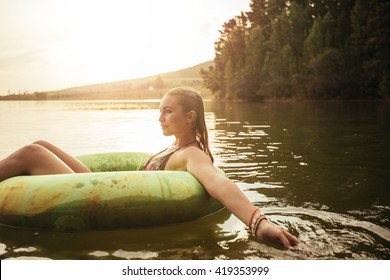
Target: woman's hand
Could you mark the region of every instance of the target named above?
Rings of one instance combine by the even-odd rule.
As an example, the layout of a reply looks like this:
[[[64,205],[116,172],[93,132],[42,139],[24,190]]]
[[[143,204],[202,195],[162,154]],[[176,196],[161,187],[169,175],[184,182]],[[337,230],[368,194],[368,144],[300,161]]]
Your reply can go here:
[[[277,226],[270,222],[266,219],[265,219],[260,222],[256,232],[256,237],[263,241],[277,241],[283,244],[283,245],[286,249],[290,249],[290,248],[299,244],[301,244],[300,240],[298,239],[287,231]]]

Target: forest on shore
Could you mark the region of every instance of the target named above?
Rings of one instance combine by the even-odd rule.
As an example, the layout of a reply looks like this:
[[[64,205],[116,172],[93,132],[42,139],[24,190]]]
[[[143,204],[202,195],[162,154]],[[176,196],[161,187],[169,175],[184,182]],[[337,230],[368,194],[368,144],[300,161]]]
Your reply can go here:
[[[251,0],[250,11],[244,12],[224,23],[219,38],[215,44],[215,53],[214,64],[201,72],[205,87],[211,90],[217,100],[252,100],[277,99],[390,99],[390,48],[390,1],[378,0]]]

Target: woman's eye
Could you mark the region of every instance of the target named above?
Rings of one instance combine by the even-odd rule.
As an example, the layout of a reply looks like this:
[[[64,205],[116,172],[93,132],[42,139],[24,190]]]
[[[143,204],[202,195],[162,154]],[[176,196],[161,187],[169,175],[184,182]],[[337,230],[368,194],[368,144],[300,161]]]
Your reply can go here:
[[[173,112],[173,110],[171,109],[164,109],[160,110],[160,113],[163,114],[169,114]]]

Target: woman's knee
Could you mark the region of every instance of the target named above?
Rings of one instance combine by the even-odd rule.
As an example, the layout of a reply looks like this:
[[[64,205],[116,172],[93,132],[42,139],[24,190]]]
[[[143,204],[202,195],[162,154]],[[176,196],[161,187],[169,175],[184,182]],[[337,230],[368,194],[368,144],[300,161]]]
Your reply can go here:
[[[14,170],[18,170],[18,174],[24,173],[28,172],[29,167],[38,163],[42,160],[44,160],[48,152],[47,149],[37,144],[30,144],[21,148],[10,155],[1,162],[7,168]]]
[[[49,142],[42,140],[39,140],[35,141],[31,144],[34,144],[39,145],[43,147],[47,147],[51,145]]]
[[[49,152],[43,145],[33,143],[28,145],[27,145],[20,149],[16,154],[18,157],[24,159],[31,158],[35,160],[45,155]]]

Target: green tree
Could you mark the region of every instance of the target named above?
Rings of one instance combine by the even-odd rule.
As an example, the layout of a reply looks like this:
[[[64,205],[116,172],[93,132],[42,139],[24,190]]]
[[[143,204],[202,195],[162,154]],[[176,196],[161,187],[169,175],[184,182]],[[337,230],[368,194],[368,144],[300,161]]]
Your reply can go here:
[[[254,99],[262,97],[259,92],[261,85],[265,79],[265,75],[262,71],[264,63],[266,56],[266,49],[267,49],[264,36],[260,26],[256,25],[256,26],[250,29],[248,38],[247,39],[247,47],[246,52],[247,56],[246,63],[243,70],[242,78],[245,84],[245,88],[241,97],[245,99]]]
[[[366,82],[366,86],[369,96],[378,97],[389,97],[389,90],[388,86],[390,63],[390,2],[384,2],[379,4],[369,13],[364,30],[367,35],[363,43],[363,47],[362,51],[365,58],[366,58],[363,64],[363,77]]]
[[[360,0],[252,0],[250,4],[251,10],[226,22],[220,32],[221,36],[215,44],[214,66],[201,72],[205,85],[220,99],[232,98],[259,99],[270,97],[275,98],[360,98],[364,97],[389,98],[389,68],[390,19],[389,0],[374,0],[370,1]]]
[[[245,66],[246,54],[245,50],[246,48],[246,39],[248,32],[247,20],[246,15],[242,13],[241,15],[234,18],[225,23],[222,30],[220,32],[221,36],[215,44],[215,52],[214,67],[209,69],[209,73],[203,71],[202,76],[207,79],[205,85],[210,85],[215,90],[214,92],[220,99],[229,98],[239,95],[238,89],[241,91],[239,77],[236,76],[236,72],[240,72]],[[226,88],[227,76],[231,79],[235,79],[235,81],[228,81],[229,85],[229,89]],[[229,69],[225,69],[228,65]]]

